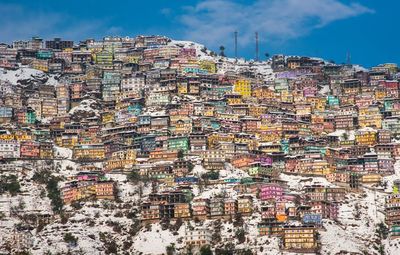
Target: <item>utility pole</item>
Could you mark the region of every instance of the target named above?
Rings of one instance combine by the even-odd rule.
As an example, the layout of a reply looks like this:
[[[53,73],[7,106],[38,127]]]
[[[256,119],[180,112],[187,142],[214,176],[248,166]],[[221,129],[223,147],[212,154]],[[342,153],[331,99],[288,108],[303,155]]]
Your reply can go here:
[[[346,63],[347,65],[351,65],[351,56],[349,50],[346,55]]]
[[[258,61],[259,61],[259,47],[258,36],[258,32],[255,32],[256,46],[256,53],[255,60]]]
[[[234,33],[234,38],[235,48],[234,46],[235,54],[235,59],[239,58],[238,57],[237,50],[237,39],[238,33],[236,30]]]

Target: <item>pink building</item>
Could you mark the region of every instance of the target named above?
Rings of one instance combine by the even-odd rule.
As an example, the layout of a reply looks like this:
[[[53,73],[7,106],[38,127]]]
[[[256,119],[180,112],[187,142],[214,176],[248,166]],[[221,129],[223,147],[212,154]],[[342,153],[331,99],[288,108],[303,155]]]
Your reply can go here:
[[[297,170],[296,166],[297,166],[299,161],[297,157],[287,157],[285,163],[285,171],[288,172],[297,172]]]
[[[76,179],[79,181],[98,181],[99,179],[99,175],[96,173],[82,173],[82,172],[77,174]]]
[[[278,184],[266,184],[262,186],[261,185],[259,196],[261,200],[267,200],[272,199],[279,200],[283,197],[284,193],[284,191],[283,187]]]
[[[27,142],[22,142],[21,145],[20,149],[21,157],[26,158],[38,158],[40,155],[40,143],[33,141],[25,141]]]
[[[180,54],[178,54],[182,57],[195,57],[196,55],[196,49],[192,48],[183,48],[180,50]]]
[[[330,204],[329,202],[328,210],[329,214],[328,212],[328,218],[333,220],[337,220],[339,212],[339,205],[337,203],[333,202],[331,202]]]
[[[306,97],[315,96],[317,92],[317,88],[315,87],[304,87],[303,92],[304,97]]]
[[[265,156],[259,156],[257,159],[257,161],[261,163],[262,166],[272,166],[273,161],[272,158],[273,157]]]
[[[276,215],[275,205],[273,204],[267,204],[269,205],[265,205],[261,206],[261,218],[265,220],[266,219],[275,219]]]

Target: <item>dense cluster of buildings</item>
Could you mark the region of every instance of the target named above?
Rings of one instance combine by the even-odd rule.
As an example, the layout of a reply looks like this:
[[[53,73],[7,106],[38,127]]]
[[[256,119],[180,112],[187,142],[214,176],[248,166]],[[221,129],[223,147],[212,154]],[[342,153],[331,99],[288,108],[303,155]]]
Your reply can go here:
[[[78,201],[93,199],[104,199],[113,200],[116,198],[117,194],[115,182],[111,180],[108,180],[103,176],[97,172],[81,172],[72,178],[62,187],[61,191],[64,204],[69,204],[73,202]]]
[[[394,238],[399,238],[400,236],[400,196],[399,192],[400,184],[400,180],[395,180],[393,185],[393,194],[391,194],[386,197],[385,204],[385,221],[389,228],[389,232],[391,237]]]
[[[338,65],[313,58],[276,55],[267,62],[251,62],[214,56],[206,49],[194,43],[171,40],[162,36],[139,36],[134,38],[124,37],[107,37],[99,41],[90,39],[76,43],[58,38],[48,41],[35,37],[27,41],[16,41],[11,45],[0,44],[0,65],[5,75],[13,70],[29,67],[57,77],[57,84],[47,84],[45,80],[35,82],[22,80],[15,84],[4,80],[0,81],[0,159],[50,159],[62,156],[54,154],[55,146],[71,149],[73,153],[72,159],[82,164],[103,163],[102,171],[136,172],[143,178],[156,180],[159,186],[141,206],[142,221],[158,221],[164,219],[195,219],[231,218],[237,215],[247,216],[259,213],[262,219],[258,226],[260,235],[281,236],[283,249],[299,251],[318,249],[318,231],[324,219],[337,219],[338,207],[348,192],[358,189],[361,185],[381,182],[382,177],[393,174],[395,160],[400,157],[400,124],[399,73],[396,64],[383,64],[367,70],[352,65]],[[90,197],[109,198],[114,196],[114,183],[104,180],[95,174],[87,173],[79,176],[62,189],[65,203]],[[325,177],[332,185],[305,185],[301,194],[293,194],[285,181],[278,178],[281,174]],[[200,168],[214,174],[228,166],[247,172],[247,177],[212,178],[196,177],[192,174],[193,168]],[[397,228],[398,194],[387,199],[387,223]],[[218,187],[235,192],[208,197],[194,195],[194,186]],[[287,224],[295,219],[299,224]]]

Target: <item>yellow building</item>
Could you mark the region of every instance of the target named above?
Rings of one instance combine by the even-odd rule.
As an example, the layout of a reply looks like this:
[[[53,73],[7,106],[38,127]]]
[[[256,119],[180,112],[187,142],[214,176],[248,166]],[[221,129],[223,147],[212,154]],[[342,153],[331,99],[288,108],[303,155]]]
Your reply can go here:
[[[19,141],[27,141],[32,140],[32,136],[28,134],[16,134],[15,137],[16,140]]]
[[[230,105],[241,104],[242,102],[242,97],[244,97],[240,94],[226,94],[225,97],[227,101],[228,105]]]
[[[174,218],[187,218],[191,217],[190,208],[190,207],[189,203],[178,203],[174,204]]]
[[[127,62],[130,63],[135,63],[135,64],[139,63],[140,57],[138,56],[128,56],[126,59]]]
[[[260,86],[262,87],[258,87],[252,90],[252,94],[254,98],[255,97],[261,99],[275,99],[279,98],[279,94],[275,92],[275,91],[271,89],[266,86]]]
[[[137,151],[135,150],[130,149],[126,151],[126,159],[131,160],[136,160],[137,155]]]
[[[16,137],[12,134],[1,134],[0,136],[0,140],[6,140],[8,141],[16,139],[14,138]]]
[[[31,63],[31,67],[34,69],[36,69],[44,72],[48,72],[49,70],[48,61],[46,60],[34,59]]]
[[[278,143],[274,144],[269,143],[265,144],[259,144],[259,150],[263,152],[264,153],[277,153],[281,152],[281,144]]]
[[[121,170],[130,168],[137,162],[134,160],[126,160],[122,159],[115,160],[117,159],[112,159],[105,162],[105,169],[106,171],[110,171],[118,169],[122,169]]]
[[[178,89],[178,94],[187,94],[188,92],[188,84],[186,83],[178,83],[177,87]]]
[[[382,177],[381,175],[377,174],[366,174],[361,177],[361,182],[364,183],[379,183],[381,181]]]
[[[355,137],[357,144],[362,145],[372,145],[376,144],[377,138],[376,131],[372,129],[368,128],[363,128],[365,129],[358,130],[355,135]]]
[[[199,60],[199,65],[201,69],[209,71],[207,72],[209,73],[216,73],[216,66],[215,62],[207,60],[201,60],[200,62]]]
[[[363,128],[366,127],[374,127],[379,129],[382,128],[382,118],[380,114],[377,114],[373,115],[365,115],[361,116],[361,114],[358,119],[359,123],[359,126]]]
[[[242,214],[251,214],[253,211],[253,204],[252,197],[250,196],[241,196],[243,197],[239,197],[237,201],[238,201],[238,212]]]
[[[314,110],[319,111],[324,111],[325,109],[326,102],[326,98],[314,97],[306,97],[306,101],[311,104]]]
[[[249,80],[241,79],[237,80],[236,80],[234,84],[234,92],[238,93],[244,97],[250,97],[252,94],[251,84]]]
[[[284,249],[300,251],[305,250],[313,250],[318,247],[317,238],[317,230],[314,228],[316,227],[294,226],[283,227],[283,245]]]
[[[279,142],[281,139],[281,132],[277,131],[271,131],[269,132],[264,132],[258,135],[259,139],[259,142]]]
[[[104,124],[108,123],[116,121],[115,120],[115,116],[114,112],[106,112],[102,114],[102,123]]]
[[[235,138],[233,134],[225,134],[215,133],[208,136],[208,144],[212,150],[213,148],[214,150],[215,145],[219,143],[220,142],[233,142]]]
[[[374,93],[375,95],[375,100],[382,100],[386,97],[386,93],[385,89],[381,89],[377,88]]]
[[[70,135],[62,136],[61,139],[61,146],[64,147],[71,149],[78,143],[78,136],[76,134],[72,134]]]
[[[359,117],[358,119],[360,127],[364,128],[365,127],[374,127],[379,129],[382,128],[382,116],[380,112],[380,110],[378,106],[370,106],[368,107],[360,107],[359,110]]]
[[[329,174],[331,173],[331,169],[329,163],[325,160],[305,159],[301,160],[300,160],[296,167],[297,167],[297,171],[304,174],[319,175],[324,175]]]
[[[267,107],[263,106],[254,105],[256,106],[251,106],[249,109],[249,115],[255,117],[259,117],[263,114],[267,113]]]
[[[282,90],[280,95],[281,97],[281,101],[283,102],[292,103],[294,101],[292,93],[288,93],[290,92],[286,90]]]
[[[112,65],[113,57],[113,53],[110,51],[104,50],[102,51],[101,51],[96,54],[95,55],[95,60],[97,64],[104,65]]]
[[[100,160],[105,158],[105,149],[103,144],[93,144],[91,145],[78,145],[74,146],[73,153],[73,157],[74,159],[93,160]]]

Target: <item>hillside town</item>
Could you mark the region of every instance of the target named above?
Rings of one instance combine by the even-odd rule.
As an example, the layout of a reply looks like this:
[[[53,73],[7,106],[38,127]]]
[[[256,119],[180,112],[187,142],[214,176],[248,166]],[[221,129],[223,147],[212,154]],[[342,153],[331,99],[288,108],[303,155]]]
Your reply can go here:
[[[386,63],[367,69],[358,65],[340,64],[314,57],[265,54],[265,59],[257,61],[226,57],[222,46],[219,52],[214,52],[195,42],[174,40],[164,36],[137,36],[133,37],[105,37],[101,40],[89,39],[79,42],[57,38],[47,40],[37,37],[0,45],[0,254],[304,254],[400,254],[400,69],[396,64]]]

